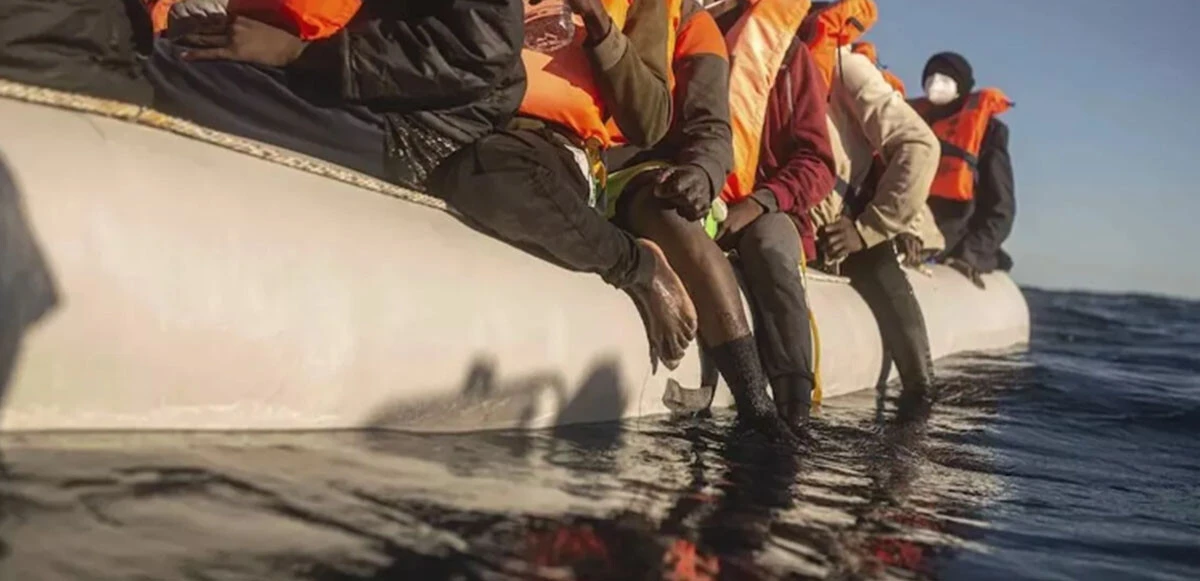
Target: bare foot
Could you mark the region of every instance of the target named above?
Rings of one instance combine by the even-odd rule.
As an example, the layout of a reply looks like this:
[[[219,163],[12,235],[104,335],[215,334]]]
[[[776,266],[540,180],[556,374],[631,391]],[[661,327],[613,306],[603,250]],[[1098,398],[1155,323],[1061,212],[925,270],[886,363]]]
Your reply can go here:
[[[646,315],[648,335],[652,350],[668,369],[676,369],[684,356],[686,349],[695,338],[698,326],[696,309],[681,280],[671,267],[660,247],[649,240],[639,238],[637,242],[649,250],[654,258],[654,274],[649,284],[630,286],[629,291],[641,305]]]

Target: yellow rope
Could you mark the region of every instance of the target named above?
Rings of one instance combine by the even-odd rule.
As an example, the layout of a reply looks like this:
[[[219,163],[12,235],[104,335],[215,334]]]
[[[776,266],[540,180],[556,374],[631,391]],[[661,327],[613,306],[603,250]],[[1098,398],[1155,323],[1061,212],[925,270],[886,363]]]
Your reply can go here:
[[[807,267],[806,254],[801,244],[801,255],[800,268],[806,305],[808,306],[808,315],[812,340],[813,384],[812,403],[814,407],[819,406],[823,397],[823,393],[820,362],[821,354],[820,336],[816,318],[810,299],[810,282]]]

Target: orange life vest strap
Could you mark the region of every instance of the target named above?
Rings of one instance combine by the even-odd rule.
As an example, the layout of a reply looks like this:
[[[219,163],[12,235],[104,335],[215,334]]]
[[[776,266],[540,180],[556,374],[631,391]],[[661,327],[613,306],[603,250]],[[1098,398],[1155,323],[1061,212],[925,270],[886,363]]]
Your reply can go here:
[[[751,5],[725,36],[731,58],[730,87],[730,103],[734,158],[734,168],[721,195],[726,202],[735,202],[750,196],[754,191],[760,158],[766,113],[772,90],[787,53],[811,5],[811,0],[751,0]]]
[[[838,49],[843,46],[851,45],[871,28],[878,21],[878,10],[874,0],[840,0],[827,8],[811,16],[816,19],[815,32],[807,43],[809,50],[821,72],[827,87],[831,87],[839,56]]]

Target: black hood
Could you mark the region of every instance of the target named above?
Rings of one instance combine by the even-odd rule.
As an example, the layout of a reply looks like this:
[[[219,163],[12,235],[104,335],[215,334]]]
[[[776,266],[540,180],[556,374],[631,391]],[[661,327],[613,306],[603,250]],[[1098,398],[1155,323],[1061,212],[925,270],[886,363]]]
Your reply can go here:
[[[962,56],[953,52],[942,52],[932,56],[925,65],[922,76],[922,86],[933,73],[941,73],[954,79],[959,86],[959,94],[964,96],[970,94],[975,86],[975,79],[973,75],[973,70],[969,62]]]

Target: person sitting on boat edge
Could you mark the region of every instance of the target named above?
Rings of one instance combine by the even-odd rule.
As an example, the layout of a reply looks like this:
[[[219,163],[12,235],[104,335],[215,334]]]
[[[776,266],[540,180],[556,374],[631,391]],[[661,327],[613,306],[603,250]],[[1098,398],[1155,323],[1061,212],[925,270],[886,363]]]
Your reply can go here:
[[[374,0],[235,2],[238,13],[224,14],[225,0],[180,0],[172,5],[163,35],[156,45],[147,73],[155,88],[157,109],[226,132],[281,146],[414,189],[423,189],[429,174],[443,159],[461,147],[507,123],[519,104],[526,83],[519,57],[522,38],[522,4],[517,0],[444,0],[436,3]],[[207,12],[191,5],[196,2],[207,3]]]
[[[938,229],[931,211],[926,203],[921,210],[921,214],[914,219],[908,231],[897,234],[893,241],[896,251],[904,265],[917,270],[923,270],[925,264],[944,249],[944,238]],[[887,83],[907,100],[907,92],[905,83],[880,63],[875,45],[867,41],[857,41],[850,45],[853,52],[867,57],[880,72]],[[874,161],[866,177],[855,189],[855,200],[870,200],[874,197],[887,166],[876,152]],[[838,189],[845,187],[843,180],[839,178]]]
[[[152,104],[153,90],[144,73],[144,62],[151,49],[152,39],[149,18],[140,0],[93,0],[74,2],[53,2],[45,0],[6,0],[0,3],[0,78],[31,85],[146,106]]]
[[[939,247],[942,243],[925,203],[939,160],[939,145],[931,130],[867,56],[855,52],[850,44],[854,34],[864,33],[874,24],[877,14],[873,0],[844,0],[834,3],[816,3],[806,25],[805,37],[815,51],[821,51],[822,72],[829,81],[829,123],[838,176],[837,189],[814,211],[821,265],[838,265],[875,315],[885,347],[897,366],[904,388],[902,400],[927,400],[933,386],[932,362],[926,321],[911,284],[899,263],[893,240],[918,231],[924,236],[923,245]],[[832,28],[852,18],[861,25],[849,33]],[[864,183],[878,162],[882,169],[876,184]],[[906,251],[920,256],[920,249]]]
[[[815,376],[811,316],[799,265],[815,254],[814,231],[808,212],[827,196],[834,186],[834,162],[826,120],[826,91],[814,60],[797,35],[809,3],[792,0],[740,0],[717,17],[731,55],[730,94],[735,166],[720,195],[729,208],[716,237],[722,249],[735,251],[756,320],[756,333],[763,365],[779,407],[790,421],[803,421],[811,407]],[[770,79],[771,83],[759,83],[756,79]]]
[[[675,38],[671,20],[678,12],[679,0],[567,0],[566,4],[583,22],[583,31],[563,35],[565,42],[543,45],[544,35],[529,36],[531,46],[521,52],[529,84],[518,114],[508,128],[479,139],[447,159],[433,174],[429,189],[479,229],[571,270],[597,274],[611,286],[628,292],[645,315],[652,356],[672,368],[677,366],[696,333],[696,309],[658,245],[617,228],[604,217],[603,189],[607,174],[599,154],[616,144],[653,145],[666,134],[671,120],[670,60]],[[531,27],[544,26],[541,11],[529,11]]]
[[[997,270],[1009,271],[1013,260],[1000,248],[1012,231],[1016,210],[1013,171],[1008,149],[1009,127],[996,117],[1011,108],[1012,104],[1001,91],[990,87],[974,92],[975,82],[972,67],[966,59],[957,53],[943,52],[930,57],[922,74],[925,96],[912,102],[914,107],[930,125],[942,144],[941,162],[930,192],[929,204],[946,241],[946,250],[939,259],[960,272],[982,289],[985,285],[981,275]]]
[[[715,221],[710,217],[712,200],[722,191],[733,162],[729,108],[729,65],[724,38],[712,16],[694,0],[683,0],[672,67],[674,74],[674,120],[666,138],[648,150],[627,146],[612,149],[606,157],[614,168],[618,167],[615,159],[633,154],[623,168],[611,173],[607,189],[609,214],[620,227],[659,244],[672,266],[676,269],[697,309],[700,341],[731,389],[742,421],[788,436],[779,419],[788,409],[773,410],[767,393],[768,381],[752,329],[746,316],[733,266],[711,236],[716,234]],[[784,395],[776,395],[776,403],[795,400]]]

